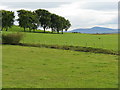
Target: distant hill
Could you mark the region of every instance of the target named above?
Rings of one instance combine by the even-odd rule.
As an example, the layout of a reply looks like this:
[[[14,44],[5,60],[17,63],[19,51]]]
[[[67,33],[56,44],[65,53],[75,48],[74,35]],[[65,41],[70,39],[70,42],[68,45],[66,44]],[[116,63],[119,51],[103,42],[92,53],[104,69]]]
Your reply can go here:
[[[102,27],[94,27],[90,28],[86,28],[82,29],[84,28],[75,29],[67,32],[71,32],[82,33],[92,33],[90,34],[95,33],[118,33],[118,29],[114,29]]]

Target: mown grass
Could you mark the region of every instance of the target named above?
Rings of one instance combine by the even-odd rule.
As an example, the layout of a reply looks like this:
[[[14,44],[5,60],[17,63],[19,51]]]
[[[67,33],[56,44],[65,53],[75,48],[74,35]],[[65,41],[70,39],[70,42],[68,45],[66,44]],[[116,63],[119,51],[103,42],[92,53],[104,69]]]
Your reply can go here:
[[[67,50],[61,50],[44,48],[28,47],[19,46],[7,45],[3,45],[3,88],[117,88],[118,82],[118,67],[117,65],[118,61],[118,57],[114,55],[100,54],[91,53],[85,52],[78,52]]]

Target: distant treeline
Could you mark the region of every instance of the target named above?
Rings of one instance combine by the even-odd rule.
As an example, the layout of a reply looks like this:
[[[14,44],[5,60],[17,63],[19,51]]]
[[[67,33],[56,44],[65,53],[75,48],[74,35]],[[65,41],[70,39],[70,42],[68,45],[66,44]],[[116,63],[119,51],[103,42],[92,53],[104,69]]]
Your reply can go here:
[[[17,11],[19,19],[18,17],[17,21],[19,22],[19,26],[25,29],[23,30],[26,31],[26,28],[29,28],[30,33],[32,29],[34,32],[36,28],[37,29],[38,27],[42,27],[44,30],[45,33],[46,29],[50,29],[51,27],[51,31],[52,33],[55,32],[59,33],[61,30],[62,34],[64,30],[67,31],[70,27],[71,26],[70,21],[61,16],[51,13],[48,11],[44,9],[38,9],[34,11],[30,11],[21,9],[22,10],[19,10]],[[15,15],[13,11],[1,10],[0,11],[0,15],[1,13],[0,20],[1,22],[2,20],[2,26],[1,30],[5,29],[6,31],[13,25],[16,20],[15,19]]]

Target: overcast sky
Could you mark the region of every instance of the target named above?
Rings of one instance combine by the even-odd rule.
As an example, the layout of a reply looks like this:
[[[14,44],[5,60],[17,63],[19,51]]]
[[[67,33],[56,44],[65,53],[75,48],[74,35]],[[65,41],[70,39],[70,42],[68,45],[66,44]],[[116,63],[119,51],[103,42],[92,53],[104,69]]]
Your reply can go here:
[[[0,9],[2,9],[14,11],[21,9],[23,9],[32,10],[32,11],[40,8],[48,10],[52,13],[54,13],[62,16],[66,18],[67,19],[69,19],[72,25],[72,26],[69,30],[75,29],[78,28],[88,28],[96,26],[99,26],[113,28],[117,28],[118,26],[118,0],[11,0],[7,1],[3,0],[0,3]],[[16,15],[18,14],[16,13],[15,13]]]

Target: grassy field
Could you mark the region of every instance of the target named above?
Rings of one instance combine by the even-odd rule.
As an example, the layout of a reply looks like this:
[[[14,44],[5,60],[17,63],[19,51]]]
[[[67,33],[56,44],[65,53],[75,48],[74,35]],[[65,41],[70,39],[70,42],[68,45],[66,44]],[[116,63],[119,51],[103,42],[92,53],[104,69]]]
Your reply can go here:
[[[111,50],[118,51],[118,34],[112,34],[100,35],[84,34],[75,34],[71,33],[59,34],[41,33],[27,33],[29,32],[25,33],[25,35],[24,39],[20,42],[25,43],[34,43],[47,44],[54,45],[52,44],[61,45],[67,45],[80,46],[89,47],[102,48]],[[9,30],[10,32],[13,31],[13,32],[16,31],[23,31],[23,29],[19,27],[14,26],[14,27]],[[36,32],[43,32],[39,30],[39,31]],[[5,33],[7,32],[2,32]],[[9,33],[8,31],[7,33]]]
[[[114,55],[98,54],[82,52],[78,52],[66,50],[60,50],[44,48],[28,47],[19,46],[7,45],[3,45],[3,88],[117,88],[118,82],[118,69],[117,65],[118,61],[118,56]]]
[[[18,26],[14,26],[16,25],[12,26],[13,27],[9,28],[8,32],[24,32],[24,29]],[[35,32],[41,33],[39,32],[44,32],[44,31],[39,29],[40,30],[35,30]],[[30,29],[26,28],[26,32],[29,32],[29,30]],[[30,31],[33,32],[33,30]],[[45,31],[47,32],[48,32],[50,31]],[[4,29],[3,31],[5,31]]]
[[[43,34],[39,33],[26,33],[26,34],[25,38],[20,42],[27,43],[37,43],[44,44],[48,44],[53,45],[51,44],[64,45],[80,46],[89,47],[101,48],[117,51],[118,49],[118,35],[98,35],[82,34],[74,34],[70,33],[60,34],[47,34],[41,33]]]
[[[3,45],[2,52],[3,57],[2,55],[3,77],[2,75],[3,83],[3,88],[117,88],[118,84],[118,55],[98,54],[87,52],[79,52],[67,50],[61,50],[46,48],[30,47],[10,45]],[[14,26],[8,31],[3,31],[3,33],[21,32],[25,34],[25,35],[21,43],[41,44],[50,45],[65,45],[80,46],[97,48],[101,48],[116,51],[118,51],[118,35],[116,34],[101,35],[83,34],[76,34],[70,33],[60,34],[42,33],[40,33],[44,31],[38,30],[37,29],[36,33],[28,32],[23,32],[23,29],[19,27],[15,26]]]

